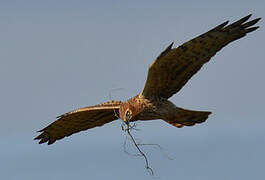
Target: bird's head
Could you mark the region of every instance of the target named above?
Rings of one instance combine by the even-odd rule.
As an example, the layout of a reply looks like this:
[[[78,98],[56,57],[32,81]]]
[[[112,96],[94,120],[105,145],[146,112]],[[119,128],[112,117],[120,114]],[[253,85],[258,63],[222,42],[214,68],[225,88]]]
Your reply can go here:
[[[131,104],[127,103],[126,103],[122,105],[119,110],[120,118],[127,124],[134,118],[135,114],[135,109]]]

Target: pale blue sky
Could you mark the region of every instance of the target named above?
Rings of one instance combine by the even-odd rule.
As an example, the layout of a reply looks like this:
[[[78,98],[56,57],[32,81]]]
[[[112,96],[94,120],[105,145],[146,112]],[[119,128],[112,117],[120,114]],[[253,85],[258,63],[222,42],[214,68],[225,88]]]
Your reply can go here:
[[[95,104],[109,100],[109,92],[118,87],[124,89],[112,93],[113,98],[125,100],[141,91],[144,84],[148,66],[159,53],[174,40],[176,46],[194,37],[227,20],[234,21],[252,12],[254,18],[261,17],[265,18],[265,3],[259,0],[245,1],[173,1],[65,1],[28,1],[2,0],[0,4],[0,78],[1,87],[0,100],[1,115],[0,138],[0,179],[16,180],[21,179],[29,180],[38,179],[65,179],[152,179],[144,169],[144,160],[138,157],[129,156],[122,151],[125,135],[121,130],[119,121],[65,138],[51,146],[37,144],[33,139],[37,135],[36,131],[54,121],[56,116],[76,108]],[[214,112],[206,123],[192,127],[178,129],[161,121],[140,122],[137,127],[142,130],[133,134],[143,142],[160,144],[174,160],[168,160],[157,150],[149,147],[145,148],[157,179],[221,179],[260,179],[264,178],[265,148],[265,99],[264,95],[265,89],[264,81],[265,53],[264,49],[265,31],[264,18],[258,23],[260,29],[231,44],[220,52],[184,87],[180,93],[171,98],[172,102],[181,107],[197,110],[208,110]]]

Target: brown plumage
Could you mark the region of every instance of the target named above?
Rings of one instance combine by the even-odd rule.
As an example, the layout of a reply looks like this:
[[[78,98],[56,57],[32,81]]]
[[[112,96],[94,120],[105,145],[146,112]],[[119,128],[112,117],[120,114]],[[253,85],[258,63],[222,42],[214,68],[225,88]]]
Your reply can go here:
[[[247,22],[251,15],[249,15],[229,25],[227,21],[205,33],[185,43],[178,47],[172,49],[173,42],[166,48],[149,67],[147,79],[143,90],[141,93],[125,102],[117,101],[111,101],[94,106],[91,106],[75,110],[59,116],[57,120],[38,132],[42,133],[35,138],[41,143],[46,143],[51,144],[60,139],[78,132],[103,125],[119,118],[123,119],[127,123],[132,121],[162,119],[176,127],[191,126],[205,121],[212,112],[202,111],[196,111],[188,110],[177,107],[171,102],[168,99],[182,88],[194,74],[200,70],[202,66],[206,63],[221,49],[231,42],[243,37],[248,33],[257,29],[259,27],[251,27],[261,19],[259,18]]]

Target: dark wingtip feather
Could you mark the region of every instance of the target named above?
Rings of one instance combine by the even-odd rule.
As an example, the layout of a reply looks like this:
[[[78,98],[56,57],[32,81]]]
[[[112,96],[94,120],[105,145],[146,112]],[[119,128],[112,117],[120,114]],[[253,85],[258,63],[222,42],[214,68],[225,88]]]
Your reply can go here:
[[[240,25],[241,24],[249,19],[252,15],[253,14],[250,14],[246,16],[237,21]]]
[[[225,22],[221,24],[214,28],[215,29],[220,29],[227,25],[229,22],[230,21],[225,21]]]
[[[252,27],[244,30],[246,31],[244,32],[248,33],[254,31],[260,27],[258,26],[254,26],[256,27]]]
[[[218,30],[216,31],[220,30],[229,23],[229,21],[225,21],[225,22],[217,26],[212,29],[209,30],[209,32],[214,31]]]
[[[212,113],[213,112],[209,112],[208,110],[208,115],[211,115]]]
[[[53,144],[56,140],[49,140],[48,142],[48,146],[49,145]]]
[[[158,59],[164,56],[165,55],[171,50],[174,43],[174,41],[158,56]]]
[[[229,22],[229,20],[226,21],[218,26],[222,27],[226,26]]]
[[[226,29],[230,29],[229,28],[237,26],[242,24],[248,20],[252,15],[253,14],[250,14],[246,16],[231,24],[226,27]]]
[[[64,116],[66,114],[63,114],[56,117],[58,119]]]
[[[40,138],[36,137],[32,140],[38,140]]]
[[[172,43],[165,49],[168,50],[172,49],[173,43],[174,45],[174,41],[172,41]]]
[[[39,144],[40,144],[44,143],[48,141],[48,139],[44,138],[43,139],[42,138],[40,142],[39,140]]]
[[[244,24],[242,26],[245,28],[249,27],[257,23],[261,18],[257,18]]]
[[[44,137],[44,134],[43,133],[34,138],[34,140],[38,140]]]
[[[251,14],[248,15],[242,18],[243,20],[244,18],[248,19],[253,15]]]

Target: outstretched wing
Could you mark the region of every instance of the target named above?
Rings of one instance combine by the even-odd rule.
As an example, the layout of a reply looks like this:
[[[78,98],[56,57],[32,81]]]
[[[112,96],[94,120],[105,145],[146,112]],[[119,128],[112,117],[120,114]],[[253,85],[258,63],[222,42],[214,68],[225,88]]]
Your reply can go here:
[[[158,57],[154,62],[150,65],[147,78],[142,94],[147,98],[158,97],[168,98],[179,91],[195,73],[199,71],[203,65],[209,61],[212,56],[213,56],[220,50],[229,43],[243,37],[248,33],[254,31],[259,27],[250,27],[256,23],[261,19],[259,18],[246,22],[250,18],[251,14],[238,21],[227,26],[228,21],[223,23],[209,31],[187,42],[176,48],[172,49],[173,42],[166,50],[164,50]]]
[[[104,103],[93,106],[86,107],[75,110],[64,114],[59,116],[57,120],[38,132],[42,133],[33,140],[40,140],[39,144],[43,143],[48,142],[48,145],[54,143],[55,141],[71,135],[75,133],[106,124],[116,119],[118,119],[119,115],[119,108],[122,103],[121,101],[109,101]]]

